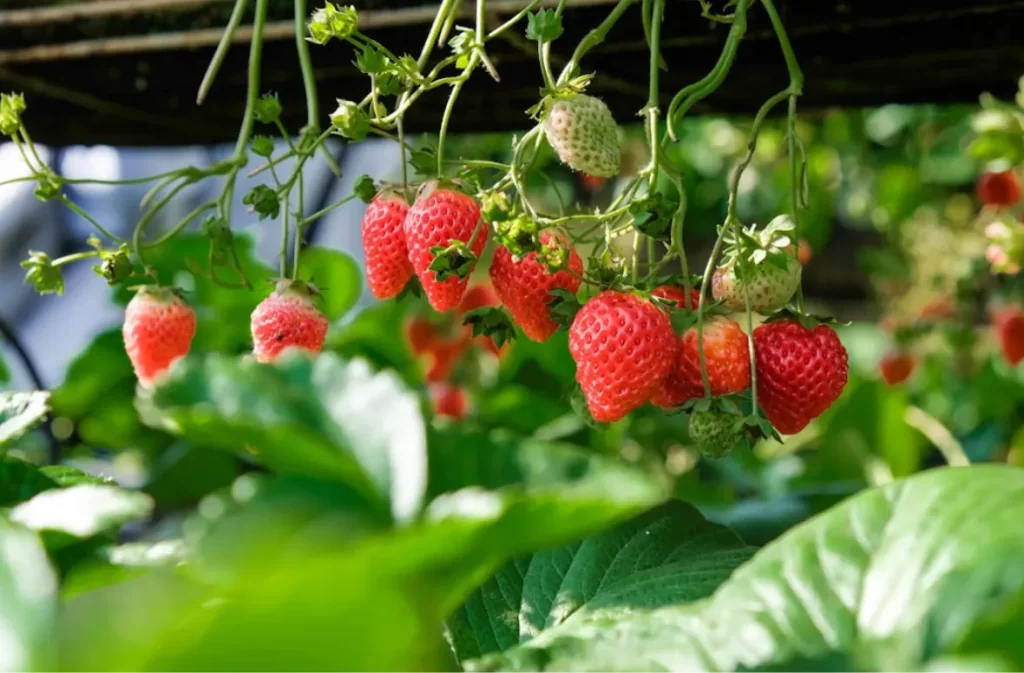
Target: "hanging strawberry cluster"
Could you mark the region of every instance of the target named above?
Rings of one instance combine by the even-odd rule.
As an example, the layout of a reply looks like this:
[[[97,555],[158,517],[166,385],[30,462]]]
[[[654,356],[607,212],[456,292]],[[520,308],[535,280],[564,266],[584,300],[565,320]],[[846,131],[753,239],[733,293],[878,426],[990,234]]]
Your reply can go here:
[[[676,93],[663,115],[660,106],[661,37],[667,0],[644,0],[638,9],[650,52],[648,100],[642,111],[650,161],[624,184],[608,208],[595,212],[546,212],[531,201],[524,186],[544,142],[570,168],[596,180],[620,175],[622,163],[619,129],[607,105],[587,92],[595,75],[581,72],[582,62],[626,14],[634,0],[619,0],[575,48],[557,77],[551,66],[551,47],[563,35],[564,0],[551,10],[532,0],[501,24],[493,25],[484,0],[476,0],[473,25],[458,26],[462,0],[442,0],[419,55],[398,54],[360,31],[357,10],[328,3],[313,12],[296,44],[307,95],[307,124],[293,137],[283,125],[278,98],[258,95],[260,60],[268,0],[257,0],[249,65],[249,97],[235,152],[229,160],[205,169],[191,167],[136,181],[155,183],[131,241],[121,241],[93,221],[104,238],[93,250],[53,261],[41,252],[26,261],[30,280],[43,292],[61,290],[60,267],[78,259],[100,257],[99,271],[114,284],[135,273],[156,275],[145,263],[145,250],[168,240],[198,219],[211,244],[206,266],[194,269],[222,285],[250,285],[238,264],[229,222],[235,178],[254,155],[264,162],[249,174],[270,177],[242,199],[256,217],[281,220],[282,247],[279,289],[251,316],[256,358],[268,362],[289,346],[319,352],[327,327],[315,304],[316,288],[297,279],[298,255],[305,226],[356,195],[369,204],[361,225],[368,287],[380,300],[420,291],[435,311],[460,313],[471,334],[454,329],[452,349],[420,337],[419,353],[436,359],[432,393],[439,413],[460,417],[467,402],[454,385],[440,359],[459,360],[471,336],[484,337],[497,349],[518,333],[541,342],[566,329],[584,411],[598,424],[618,421],[646,403],[689,413],[692,438],[706,455],[723,456],[745,438],[797,433],[837,399],[847,379],[846,353],[831,327],[802,313],[799,214],[805,205],[795,108],[804,80],[773,0],[736,0],[729,15],[713,15],[703,2],[702,14],[731,26],[720,59],[706,76]],[[765,103],[754,117],[747,154],[731,173],[729,209],[702,277],[691,277],[683,239],[687,200],[680,170],[666,152],[686,111],[718,90],[733,65],[755,1],[769,16],[789,73],[789,84]],[[532,128],[513,140],[509,164],[447,155],[447,130],[464,85],[480,68],[497,81],[500,77],[486,46],[525,22],[525,37],[536,44],[541,98],[527,113]],[[355,143],[371,135],[394,140],[402,156],[401,182],[379,186],[364,176],[352,195],[311,216],[302,212],[302,167],[333,134]],[[787,102],[791,188],[790,211],[762,228],[742,225],[736,212],[736,195],[768,113]],[[145,310],[130,310],[125,335],[133,334],[139,378],[149,382],[187,349],[191,338],[180,295],[155,287],[136,297]],[[322,133],[308,44],[345,43],[355,50],[354,64],[369,79],[369,90],[361,100],[339,100]],[[0,104],[0,129],[19,143],[41,199],[56,199],[81,212],[60,190],[67,182],[38,160],[20,117],[26,106],[19,96],[5,96]],[[223,179],[221,197],[203,205],[157,239],[146,236],[147,223],[181,188],[207,178]],[[404,119],[422,96],[439,88],[450,92],[435,144],[412,147],[404,134]],[[493,251],[488,271],[496,300],[466,309],[468,283],[488,247]],[[212,84],[236,26],[229,26],[200,89],[200,103]],[[165,345],[137,346],[157,338],[161,316],[173,316],[182,323]],[[271,128],[287,141],[288,151],[276,156],[270,138],[252,133],[257,123]],[[295,159],[290,176],[277,174],[283,159]],[[295,0],[296,17],[308,16],[304,0]],[[410,342],[431,330],[410,327]],[[294,262],[286,254],[294,238]],[[745,314],[744,326],[729,316]],[[764,316],[755,330],[754,313]]]

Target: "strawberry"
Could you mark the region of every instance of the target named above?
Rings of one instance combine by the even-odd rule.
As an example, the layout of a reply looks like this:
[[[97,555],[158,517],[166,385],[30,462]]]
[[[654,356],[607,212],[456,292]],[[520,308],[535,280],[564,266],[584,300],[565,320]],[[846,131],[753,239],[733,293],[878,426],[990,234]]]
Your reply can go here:
[[[1024,360],[1024,311],[1017,307],[999,309],[993,315],[998,339],[1005,359],[1012,367]]]
[[[126,351],[140,384],[148,388],[176,361],[188,353],[195,333],[196,321],[194,312],[173,289],[147,286],[141,288],[127,305],[123,327],[123,335]]]
[[[902,350],[893,350],[883,356],[879,363],[879,367],[880,375],[887,385],[894,386],[902,384],[909,378],[916,366],[916,362],[912,354]]]
[[[721,410],[713,408],[705,411],[696,411],[692,413],[689,422],[689,435],[702,455],[711,459],[723,458],[732,452],[740,441],[741,435],[738,416]]]
[[[751,381],[748,340],[738,323],[722,316],[713,316],[704,325],[704,344],[705,362],[712,394],[717,396],[738,393],[748,388]],[[704,391],[699,359],[697,329],[693,326],[681,336],[674,366],[662,385],[652,397],[652,403],[663,408],[672,408],[704,395]]]
[[[437,247],[447,247],[453,240],[468,244],[472,239],[471,252],[478,257],[483,251],[486,241],[486,227],[480,226],[480,208],[470,196],[439,186],[436,180],[423,186],[416,201],[406,216],[404,228],[410,259],[430,304],[436,311],[446,311],[456,308],[462,299],[468,283],[468,279],[453,277],[440,282],[429,268],[435,256],[431,249]]]
[[[786,306],[800,285],[802,268],[795,256],[787,251],[791,244],[790,234],[795,227],[786,215],[774,218],[762,231],[752,227],[728,232],[725,237],[729,244],[723,263],[712,276],[712,295],[731,311],[745,311],[748,293],[752,310],[766,315]]]
[[[451,418],[455,420],[461,420],[466,417],[468,409],[467,399],[464,390],[456,385],[444,382],[431,383],[427,390],[437,416]]]
[[[684,309],[693,310],[700,304],[700,291],[696,288],[691,288],[690,293],[690,302],[688,306],[686,304],[686,296],[684,288],[673,285],[662,285],[655,288],[652,292],[653,296],[670,301],[674,301],[678,309]]]
[[[1014,206],[1022,197],[1022,187],[1018,175],[1011,169],[997,172],[986,172],[981,175],[977,183],[977,194],[980,201],[986,205],[1005,207]]]
[[[615,291],[605,291],[588,301],[577,314],[570,328],[569,350],[577,366],[576,378],[586,399],[591,414],[597,422],[614,422],[647,402],[656,389],[661,385],[671,369],[677,344],[671,322],[666,314],[653,304],[634,295]]]
[[[393,298],[401,292],[413,274],[413,268],[409,258],[403,225],[409,208],[404,197],[393,191],[380,192],[369,204],[361,222],[361,234],[365,257],[367,283],[372,294],[379,299]]]
[[[785,306],[795,293],[800,281],[801,269],[799,262],[792,256],[786,255],[784,269],[769,263],[752,265],[747,269],[748,273],[737,276],[735,264],[730,264],[716,269],[712,277],[712,294],[715,300],[722,301],[724,306],[731,311],[746,311],[746,292],[749,291],[751,308],[755,312],[766,314],[773,312]]]
[[[272,362],[286,349],[295,347],[318,355],[323,345],[328,327],[328,321],[315,305],[316,288],[308,283],[283,279],[279,281],[274,292],[261,302],[251,315],[251,328],[254,345],[253,353],[259,362]]]
[[[820,415],[838,399],[848,380],[848,355],[834,330],[822,324],[810,329],[793,320],[786,319],[762,324],[754,330],[758,401],[767,418],[781,434],[795,434]]]
[[[548,141],[562,162],[571,168],[594,177],[607,178],[619,174],[621,159],[621,150],[617,126],[608,107],[598,99],[584,94],[576,94],[555,100],[543,121],[543,127]]]
[[[563,289],[575,295],[582,283],[578,277],[584,272],[581,258],[565,239],[544,230],[539,237],[542,245],[549,245],[554,238],[568,248],[568,265],[570,272],[563,269],[553,273],[539,260],[537,251],[531,251],[517,262],[506,247],[496,247],[490,269],[490,275],[495,291],[515,322],[532,341],[542,342],[551,337],[559,326],[552,319],[549,305],[552,289]]]

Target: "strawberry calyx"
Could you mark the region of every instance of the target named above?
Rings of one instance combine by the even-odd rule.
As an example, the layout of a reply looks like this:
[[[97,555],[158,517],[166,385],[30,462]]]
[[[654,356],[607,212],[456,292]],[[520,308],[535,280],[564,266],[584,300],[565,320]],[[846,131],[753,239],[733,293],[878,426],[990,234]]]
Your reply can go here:
[[[774,322],[787,321],[796,322],[809,330],[821,325],[836,326],[848,326],[853,323],[849,321],[839,321],[833,316],[801,313],[789,307],[785,307],[765,317],[761,324]]]
[[[281,296],[289,296],[301,298],[306,300],[312,304],[322,293],[321,289],[311,281],[306,281],[297,279],[281,278],[274,278],[270,281],[275,284],[274,294]]]
[[[151,300],[157,302],[166,303],[175,300],[185,301],[184,291],[180,288],[173,286],[164,286],[156,284],[130,285],[128,289],[135,291],[137,295]]]
[[[796,227],[788,215],[779,215],[760,231],[754,224],[747,227],[737,227],[724,233],[723,239],[726,246],[723,256],[723,267],[735,266],[736,273],[741,277],[748,264],[758,265],[766,262],[783,270],[787,269],[790,259],[795,257],[791,235]]]

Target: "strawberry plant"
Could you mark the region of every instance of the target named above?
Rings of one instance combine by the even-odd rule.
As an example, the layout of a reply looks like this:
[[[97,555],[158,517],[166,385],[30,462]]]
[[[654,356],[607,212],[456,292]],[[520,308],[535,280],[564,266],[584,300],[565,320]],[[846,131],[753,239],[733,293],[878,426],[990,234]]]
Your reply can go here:
[[[989,292],[1006,297],[992,312],[995,340],[1008,368],[1024,358],[1018,272],[1022,113],[1012,105],[985,97],[968,150],[985,164],[976,186],[979,226],[942,237],[921,212],[884,193],[906,236],[874,257],[879,297],[893,314],[881,385],[855,370],[864,357],[830,321],[806,310],[803,286],[819,204],[810,199],[809,174],[831,161],[800,133],[801,69],[774,0],[685,3],[621,0],[573,46],[560,72],[552,48],[564,46],[566,2],[523,1],[503,22],[480,0],[464,26],[461,1],[442,0],[417,56],[363,32],[356,8],[295,0],[295,48],[305,92],[306,126],[285,128],[282,99],[263,92],[261,63],[269,0],[255,0],[245,108],[233,154],[222,162],[120,181],[149,186],[131,237],[118,237],[71,198],[69,186],[110,181],[66,178],[49,166],[30,137],[31,105],[20,93],[0,97],[0,130],[17,149],[38,198],[66,206],[97,230],[78,251],[59,256],[33,250],[23,264],[27,281],[43,295],[66,292],[64,267],[86,261],[127,305],[122,328],[98,336],[55,390],[0,395],[0,666],[6,669],[213,670],[662,670],[1020,668],[1024,661],[1016,633],[1024,622],[1023,472],[1012,465],[974,465],[958,438],[908,390],[942,374],[964,408],[1012,417],[1024,402],[1019,379],[974,371],[978,302]],[[789,79],[756,111],[725,175],[697,187],[684,155],[688,113],[727,81],[755,12],[769,25]],[[513,36],[536,56],[538,99],[497,156],[449,135],[462,90],[471,77],[502,78],[487,44]],[[630,137],[595,93],[587,56],[629,20],[650,48],[641,131]],[[342,200],[305,213],[304,166],[324,155],[329,137],[356,143],[382,138],[400,156],[398,179],[363,176]],[[707,75],[675,92],[662,87],[664,30],[696,16],[728,27],[720,58]],[[311,224],[355,198],[367,203],[360,227],[368,289],[381,302],[340,324],[359,296],[359,269],[349,255],[305,242]],[[310,53],[328,49],[366,75],[368,90],[321,115]],[[258,225],[281,227],[276,271],[253,258],[251,238],[231,228],[241,171],[264,180],[240,198]],[[743,221],[740,201],[764,151],[786,189],[763,226]],[[692,275],[685,234],[708,184],[725,198],[700,276]],[[449,95],[436,137],[409,138],[404,125],[432,91]],[[216,194],[160,233],[152,225],[184,189],[213,182]],[[558,162],[591,193],[610,188],[604,204],[566,203],[543,162]],[[198,91],[201,105],[216,79],[248,3],[240,0]],[[45,466],[27,441],[39,424],[69,452]],[[92,474],[103,452],[144,456],[144,471],[119,463],[118,480]],[[941,368],[917,358],[939,335],[955,362]],[[924,436],[950,467],[925,471]],[[946,244],[938,268],[921,247]],[[915,311],[891,310],[908,298],[926,298]],[[815,440],[819,450],[807,460],[796,454]],[[553,199],[537,198],[536,183],[549,185]],[[743,499],[725,514],[714,506]]]

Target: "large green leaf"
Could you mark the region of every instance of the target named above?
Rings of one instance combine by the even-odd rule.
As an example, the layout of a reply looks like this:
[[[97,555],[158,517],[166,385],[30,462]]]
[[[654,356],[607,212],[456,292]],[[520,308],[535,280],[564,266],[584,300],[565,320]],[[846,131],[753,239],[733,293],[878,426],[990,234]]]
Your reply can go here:
[[[491,669],[728,670],[817,657],[831,653],[854,654],[869,664],[899,670],[915,667],[934,652],[952,644],[936,638],[931,618],[937,609],[950,610],[943,596],[943,580],[993,558],[1012,559],[1024,552],[1024,471],[1002,466],[939,469],[862,493],[797,527],[760,551],[709,598],[694,604],[636,611],[629,615],[600,610],[547,631],[524,646],[479,660],[473,666]],[[975,614],[981,592],[970,592],[954,608]]]
[[[0,449],[22,436],[28,431],[43,421],[50,410],[49,405],[50,393],[43,391],[35,392],[0,393]]]
[[[597,610],[651,608],[696,600],[710,595],[754,551],[729,530],[706,521],[694,507],[676,500],[649,511],[622,525],[584,541],[514,559],[477,590],[448,621],[456,654],[462,660],[519,645],[545,630]]]
[[[361,293],[361,271],[355,260],[349,255],[340,251],[317,246],[310,246],[302,249],[299,265],[299,275],[302,279],[314,282],[321,291],[321,303],[324,314],[332,322],[344,316],[357,302]]]
[[[0,507],[10,507],[27,500],[41,492],[58,487],[58,483],[52,478],[43,473],[39,468],[23,460],[9,456],[1,456],[0,461]]]
[[[60,533],[77,538],[86,538],[109,530],[116,529],[125,523],[146,517],[152,508],[152,500],[144,494],[106,485],[81,484],[67,488],[45,491],[14,508],[10,514],[10,519],[33,530]]]
[[[0,671],[49,670],[52,663],[48,664],[52,652],[53,626],[56,610],[57,581],[37,535],[0,518]]]
[[[207,445],[256,456],[268,467],[278,472],[340,480],[383,502],[390,502],[390,510],[398,520],[406,520],[419,510],[426,485],[426,448],[425,429],[419,399],[391,372],[374,373],[363,360],[347,362],[327,353],[313,360],[300,353],[293,353],[273,365],[260,364],[250,359],[226,356],[192,357],[179,364],[153,392],[140,397],[140,407],[149,422],[156,423],[198,445]]]
[[[10,371],[6,364],[4,359],[2,353],[0,353],[0,384],[4,384],[10,381]]]

